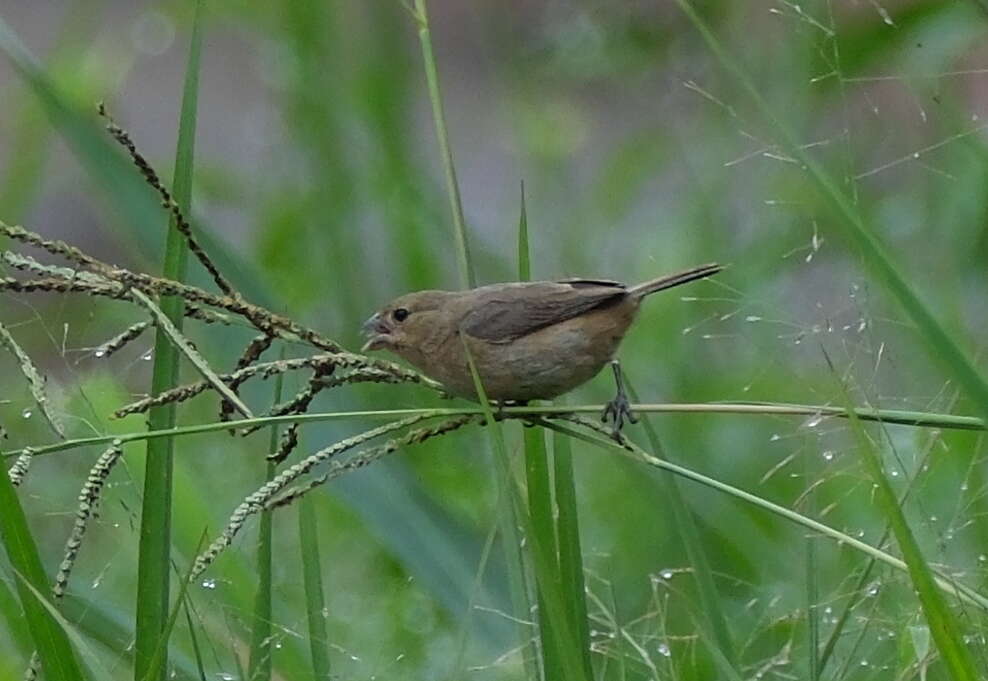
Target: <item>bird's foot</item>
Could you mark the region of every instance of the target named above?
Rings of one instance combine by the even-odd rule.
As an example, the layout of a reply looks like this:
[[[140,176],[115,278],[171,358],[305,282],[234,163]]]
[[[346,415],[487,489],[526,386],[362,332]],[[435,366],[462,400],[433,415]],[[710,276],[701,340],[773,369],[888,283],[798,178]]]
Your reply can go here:
[[[617,390],[615,397],[606,404],[601,416],[601,420],[606,423],[612,421],[612,437],[619,442],[622,442],[620,433],[625,420],[633,424],[639,422],[631,408],[631,404],[624,389],[620,365],[616,359],[611,363],[614,373]]]

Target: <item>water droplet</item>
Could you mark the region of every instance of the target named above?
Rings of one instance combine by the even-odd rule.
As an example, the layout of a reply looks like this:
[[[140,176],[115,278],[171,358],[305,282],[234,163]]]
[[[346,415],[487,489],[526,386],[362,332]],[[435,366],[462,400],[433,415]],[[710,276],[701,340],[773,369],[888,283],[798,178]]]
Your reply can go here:
[[[102,349],[99,349],[94,352],[94,356],[98,359],[98,358],[102,358],[106,356],[106,351]]]
[[[660,575],[661,575],[662,579],[667,580],[671,579],[674,575],[674,571],[670,569],[666,569],[661,571]]]
[[[204,579],[201,583],[201,587],[212,590],[216,588],[216,580],[212,578],[207,578],[209,579]]]
[[[773,434],[770,438],[770,441],[777,441],[780,439],[780,435],[776,433],[777,434]]]
[[[822,454],[822,458],[826,461],[832,461],[835,456],[835,452],[832,450],[825,450]]]
[[[825,615],[830,615],[832,612],[832,608],[833,607],[827,606],[823,611]]]
[[[876,582],[868,586],[866,593],[868,596],[873,597],[877,595],[880,589],[880,585]]]
[[[745,317],[745,321],[751,323],[757,322],[762,320],[762,317],[755,315],[750,315]]]
[[[899,475],[899,471],[897,470],[893,470],[890,472],[890,476],[893,477],[898,477]]]
[[[667,657],[671,657],[671,650],[666,643],[660,643],[657,649],[660,655]]]
[[[867,667],[869,666],[869,662],[866,660],[861,660],[859,664],[863,667]]]
[[[145,361],[149,361],[152,359],[153,355],[153,350],[149,349],[145,353],[141,355],[141,360]]]
[[[807,428],[814,428],[822,422],[824,418],[822,414],[816,414],[805,422],[804,425]]]
[[[978,561],[984,563],[984,562],[988,562],[988,555],[984,554],[980,554],[978,557]]]
[[[24,408],[21,414],[24,419],[28,419],[32,416],[33,412],[30,408]]]

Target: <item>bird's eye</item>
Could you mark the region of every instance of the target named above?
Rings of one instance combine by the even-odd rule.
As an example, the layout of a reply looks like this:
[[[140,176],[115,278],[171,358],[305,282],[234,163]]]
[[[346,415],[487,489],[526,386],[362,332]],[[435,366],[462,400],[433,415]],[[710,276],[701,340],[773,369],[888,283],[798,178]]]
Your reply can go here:
[[[405,320],[410,314],[409,310],[402,308],[397,308],[393,313],[393,317],[397,322],[401,322]]]

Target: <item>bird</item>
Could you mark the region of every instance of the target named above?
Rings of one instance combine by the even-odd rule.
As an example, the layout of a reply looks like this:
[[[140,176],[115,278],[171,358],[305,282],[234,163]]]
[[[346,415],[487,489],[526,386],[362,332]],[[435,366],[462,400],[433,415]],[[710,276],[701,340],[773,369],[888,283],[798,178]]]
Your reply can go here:
[[[422,290],[400,296],[376,311],[361,327],[367,339],[361,351],[386,350],[406,360],[425,375],[439,382],[452,395],[479,401],[469,359],[473,362],[487,399],[502,406],[555,398],[589,381],[610,363],[613,368],[618,394],[604,407],[603,419],[612,421],[616,435],[625,419],[635,422],[623,385],[620,367],[614,355],[636,317],[643,299],[654,293],[712,276],[724,268],[712,262],[630,286],[604,279],[578,278],[550,281],[499,283],[460,291]]]

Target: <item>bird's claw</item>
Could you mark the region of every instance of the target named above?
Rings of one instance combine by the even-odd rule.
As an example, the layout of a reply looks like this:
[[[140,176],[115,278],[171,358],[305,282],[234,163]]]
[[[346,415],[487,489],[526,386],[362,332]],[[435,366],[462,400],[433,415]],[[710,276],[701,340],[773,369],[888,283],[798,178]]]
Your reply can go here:
[[[635,424],[638,420],[631,408],[631,404],[625,392],[619,363],[613,361],[612,366],[617,386],[617,392],[614,398],[606,404],[600,419],[605,423],[612,421],[612,437],[619,442],[622,442],[620,433],[625,421]]]

